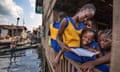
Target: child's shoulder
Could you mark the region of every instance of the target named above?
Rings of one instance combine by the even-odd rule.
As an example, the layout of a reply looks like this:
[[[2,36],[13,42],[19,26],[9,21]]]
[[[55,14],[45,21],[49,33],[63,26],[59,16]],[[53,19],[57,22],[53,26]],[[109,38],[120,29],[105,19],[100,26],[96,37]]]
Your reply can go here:
[[[96,41],[92,41],[89,45],[90,47],[97,48],[98,46],[98,42]]]
[[[64,27],[67,27],[70,20],[70,17],[66,16],[67,17],[64,17],[61,23],[62,24],[66,26]]]
[[[60,28],[60,22],[54,22],[53,25],[53,27],[58,28]]]

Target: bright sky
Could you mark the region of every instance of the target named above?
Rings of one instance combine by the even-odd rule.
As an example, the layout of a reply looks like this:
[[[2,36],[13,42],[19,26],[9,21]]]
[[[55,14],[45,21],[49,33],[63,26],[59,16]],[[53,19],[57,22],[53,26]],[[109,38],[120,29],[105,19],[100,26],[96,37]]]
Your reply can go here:
[[[36,27],[42,24],[42,14],[36,14],[35,11],[35,1],[37,0],[0,0],[0,25],[5,24],[11,24],[9,25],[14,24],[15,26],[17,22],[15,21],[17,21],[16,18],[19,17],[20,17],[19,25],[22,26],[23,24],[23,20],[25,24],[23,25],[25,26],[29,29],[27,30],[32,30],[34,26],[35,27]]]

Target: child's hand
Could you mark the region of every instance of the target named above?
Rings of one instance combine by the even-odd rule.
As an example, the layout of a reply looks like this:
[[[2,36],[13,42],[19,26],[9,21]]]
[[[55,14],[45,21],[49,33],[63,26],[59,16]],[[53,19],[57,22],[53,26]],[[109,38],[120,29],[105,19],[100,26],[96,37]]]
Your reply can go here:
[[[94,52],[96,52],[96,50],[92,48],[88,48],[87,50]]]
[[[56,68],[58,64],[58,60],[56,59],[54,59],[52,63],[53,68],[56,69]]]
[[[66,44],[62,45],[62,48],[64,51],[71,52],[70,48],[66,45],[64,45]]]
[[[68,52],[71,52],[70,48],[66,46],[65,48],[64,46],[64,50]]]
[[[82,71],[83,72],[87,72],[88,70],[91,71],[95,66],[94,62],[90,61],[89,61],[85,63],[83,63],[80,67],[80,68]]]

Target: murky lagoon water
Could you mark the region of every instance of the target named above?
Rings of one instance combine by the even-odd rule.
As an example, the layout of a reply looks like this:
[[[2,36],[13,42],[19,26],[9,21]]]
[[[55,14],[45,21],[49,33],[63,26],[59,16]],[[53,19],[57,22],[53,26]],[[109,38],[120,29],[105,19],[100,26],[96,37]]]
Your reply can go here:
[[[13,61],[14,62],[10,63],[10,55],[5,55],[0,57],[0,72],[40,72],[41,68],[41,61],[38,54],[36,49],[29,49],[25,50],[16,52],[17,56],[16,59],[16,63]]]

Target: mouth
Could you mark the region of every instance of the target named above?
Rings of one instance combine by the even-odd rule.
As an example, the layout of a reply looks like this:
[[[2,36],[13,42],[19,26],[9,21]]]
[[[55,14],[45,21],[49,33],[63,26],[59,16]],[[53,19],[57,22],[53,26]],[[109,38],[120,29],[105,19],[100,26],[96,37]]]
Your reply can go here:
[[[101,48],[104,48],[104,45],[101,45]]]
[[[85,45],[87,45],[87,42],[85,41],[81,42]]]

